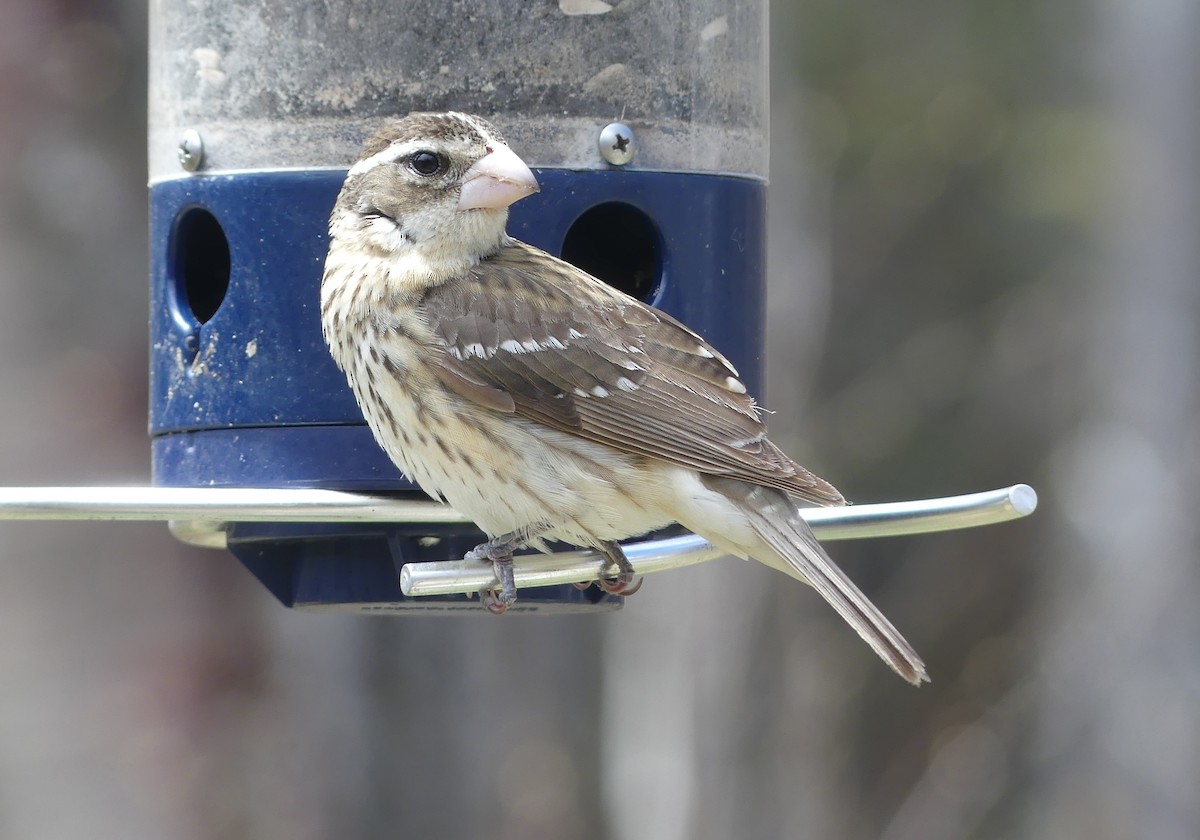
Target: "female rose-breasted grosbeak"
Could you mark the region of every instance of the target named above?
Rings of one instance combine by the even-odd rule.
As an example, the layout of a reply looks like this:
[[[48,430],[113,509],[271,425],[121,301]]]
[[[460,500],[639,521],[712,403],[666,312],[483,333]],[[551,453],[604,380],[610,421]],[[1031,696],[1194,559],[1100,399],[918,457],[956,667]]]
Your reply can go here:
[[[845,502],[834,488],[790,459],[766,438],[765,423],[736,371],[718,351],[676,320],[584,272],[505,234],[509,205],[539,189],[532,173],[491,125],[478,117],[453,112],[413,114],[388,126],[370,141],[360,159],[351,167],[330,219],[331,241],[320,294],[323,334],[379,444],[408,477],[476,522],[492,539],[467,556],[494,562],[502,588],[484,599],[499,612],[515,599],[510,563],[514,546],[557,540],[598,549],[619,567],[618,592],[633,576],[617,542],[677,522],[733,555],[752,558],[812,585],[902,677],[915,684],[928,679],[921,659],[895,628],[827,556],[789,497],[827,506]]]

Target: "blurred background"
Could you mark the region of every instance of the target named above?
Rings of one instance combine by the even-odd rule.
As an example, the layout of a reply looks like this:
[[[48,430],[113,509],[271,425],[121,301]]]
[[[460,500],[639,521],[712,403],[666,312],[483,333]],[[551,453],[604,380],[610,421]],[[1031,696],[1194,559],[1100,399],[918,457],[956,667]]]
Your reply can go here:
[[[158,524],[0,524],[0,838],[304,838],[380,835],[537,838],[1191,838],[1200,833],[1200,537],[1190,503],[1200,493],[1197,346],[1200,200],[1200,8],[1183,2],[924,0],[903,4],[801,0],[772,9],[771,274],[767,404],[775,440],[860,503],[951,494],[1028,481],[1040,491],[1041,509],[1027,522],[934,536],[829,545],[832,553],[923,654],[934,682],[916,691],[892,675],[814,594],[759,567],[728,561],[652,579],[621,613],[573,619],[389,619],[288,613],[228,555],[183,548]],[[146,5],[135,0],[5,0],[0,18],[0,485],[146,483]]]

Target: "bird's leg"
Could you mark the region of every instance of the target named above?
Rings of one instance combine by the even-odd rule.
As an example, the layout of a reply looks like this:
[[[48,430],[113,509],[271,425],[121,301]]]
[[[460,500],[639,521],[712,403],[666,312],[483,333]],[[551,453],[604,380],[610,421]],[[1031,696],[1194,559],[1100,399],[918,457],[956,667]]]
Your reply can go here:
[[[599,551],[611,564],[617,566],[617,574],[613,577],[602,577],[597,580],[597,585],[604,591],[610,594],[629,596],[637,592],[643,583],[644,578],[635,578],[635,569],[625,555],[619,543],[615,541],[606,541],[599,546]]]
[[[465,554],[464,560],[476,562],[490,562],[500,586],[498,591],[487,588],[480,590],[479,594],[481,602],[492,614],[501,615],[518,599],[513,572],[513,552],[522,539],[522,534],[514,532],[497,537],[477,546]]]

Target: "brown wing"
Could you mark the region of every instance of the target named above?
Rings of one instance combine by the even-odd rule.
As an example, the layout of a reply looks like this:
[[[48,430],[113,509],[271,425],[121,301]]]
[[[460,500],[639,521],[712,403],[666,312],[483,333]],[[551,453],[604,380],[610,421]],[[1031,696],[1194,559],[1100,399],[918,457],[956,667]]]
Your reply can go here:
[[[435,371],[445,386],[489,409],[508,412],[617,449],[671,462],[703,472],[777,487],[817,504],[840,504],[844,500],[832,486],[795,463],[769,441],[757,407],[730,363],[696,334],[666,314],[630,298],[579,270],[516,240],[463,277],[429,290],[421,308],[446,351],[434,358]]]

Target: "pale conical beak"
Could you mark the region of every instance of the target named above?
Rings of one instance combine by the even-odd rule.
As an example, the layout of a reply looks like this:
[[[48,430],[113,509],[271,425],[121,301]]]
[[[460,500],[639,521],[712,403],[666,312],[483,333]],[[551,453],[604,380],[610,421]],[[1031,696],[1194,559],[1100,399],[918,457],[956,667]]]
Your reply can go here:
[[[469,168],[464,175],[460,198],[457,206],[457,210],[484,209],[502,209],[521,199],[539,191],[539,186],[533,174],[524,162],[505,145],[496,144],[491,151]]]

